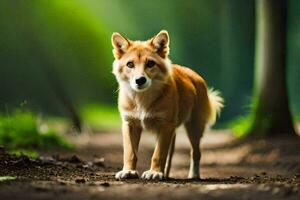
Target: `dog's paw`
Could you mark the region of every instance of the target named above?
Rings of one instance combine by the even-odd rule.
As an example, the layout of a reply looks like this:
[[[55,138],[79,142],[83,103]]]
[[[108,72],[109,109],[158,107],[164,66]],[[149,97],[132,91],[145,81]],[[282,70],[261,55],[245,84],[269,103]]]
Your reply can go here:
[[[118,172],[117,172],[115,176],[115,179],[120,180],[128,179],[132,179],[139,178],[139,175],[137,171],[135,170],[123,170]]]
[[[145,171],[142,175],[141,178],[147,180],[161,180],[165,177],[164,176],[162,172],[152,171],[154,170],[147,170],[149,171]]]

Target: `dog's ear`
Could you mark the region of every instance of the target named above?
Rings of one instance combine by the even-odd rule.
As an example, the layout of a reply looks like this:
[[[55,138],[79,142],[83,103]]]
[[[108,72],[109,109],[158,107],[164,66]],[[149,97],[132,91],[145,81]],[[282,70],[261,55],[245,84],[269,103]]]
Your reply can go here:
[[[169,36],[167,31],[163,30],[156,35],[156,36],[151,39],[151,43],[152,45],[155,49],[157,54],[159,54],[162,58],[166,58],[169,54]]]
[[[126,51],[130,45],[130,41],[121,35],[122,34],[117,33],[113,33],[111,39],[113,47],[114,47],[113,52],[115,59],[120,59],[122,56]]]

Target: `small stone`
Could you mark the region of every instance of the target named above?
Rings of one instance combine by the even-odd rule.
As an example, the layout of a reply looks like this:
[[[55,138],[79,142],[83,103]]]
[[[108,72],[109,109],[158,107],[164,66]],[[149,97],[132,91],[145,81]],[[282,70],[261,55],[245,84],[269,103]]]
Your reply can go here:
[[[52,157],[46,156],[41,156],[37,158],[37,160],[44,164],[54,164],[56,161],[56,159]]]
[[[90,166],[89,164],[88,164],[81,165],[83,166],[81,167],[86,169],[91,167]]]
[[[95,158],[93,162],[93,164],[99,166],[99,167],[103,167],[104,165],[104,158],[103,157],[101,158]]]
[[[63,164],[63,162],[59,161],[54,163],[57,165],[60,166],[64,165]]]

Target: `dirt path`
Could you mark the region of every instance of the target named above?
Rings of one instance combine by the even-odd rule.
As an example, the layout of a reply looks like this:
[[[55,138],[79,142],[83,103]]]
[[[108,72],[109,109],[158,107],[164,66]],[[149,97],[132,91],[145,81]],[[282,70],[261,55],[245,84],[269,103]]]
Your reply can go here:
[[[284,138],[277,138],[254,140],[250,140],[243,142],[235,141],[227,131],[219,131],[206,134],[202,143],[201,180],[187,180],[189,157],[189,145],[185,135],[180,132],[177,138],[176,147],[171,175],[172,179],[159,182],[138,180],[120,181],[114,181],[114,173],[122,168],[122,142],[120,133],[101,133],[88,136],[87,134],[72,139],[79,147],[74,151],[42,152],[40,159],[32,160],[25,157],[17,158],[11,157],[0,151],[0,176],[17,176],[17,180],[0,182],[0,199],[136,199],[217,199],[284,199],[300,199],[300,139]],[[138,169],[141,173],[149,167],[155,139],[153,135],[143,134],[140,147]]]

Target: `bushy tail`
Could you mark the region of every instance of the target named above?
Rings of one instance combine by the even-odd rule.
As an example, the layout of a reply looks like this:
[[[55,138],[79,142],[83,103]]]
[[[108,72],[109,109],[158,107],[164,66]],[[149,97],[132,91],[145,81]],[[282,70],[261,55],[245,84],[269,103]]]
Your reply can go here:
[[[221,110],[224,106],[224,100],[221,96],[219,91],[217,90],[209,89],[208,94],[210,109],[210,114],[208,118],[208,125],[210,125],[211,126],[215,124],[217,116],[220,114]]]

